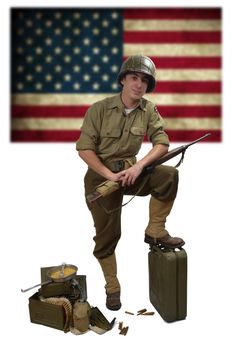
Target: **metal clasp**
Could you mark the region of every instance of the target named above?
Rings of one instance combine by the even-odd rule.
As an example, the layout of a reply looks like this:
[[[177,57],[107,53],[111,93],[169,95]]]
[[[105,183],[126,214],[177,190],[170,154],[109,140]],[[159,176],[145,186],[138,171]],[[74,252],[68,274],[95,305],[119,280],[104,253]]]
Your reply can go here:
[[[119,160],[114,162],[113,161],[113,166],[114,170],[112,171],[117,172],[124,170],[125,166],[125,164],[124,160]]]

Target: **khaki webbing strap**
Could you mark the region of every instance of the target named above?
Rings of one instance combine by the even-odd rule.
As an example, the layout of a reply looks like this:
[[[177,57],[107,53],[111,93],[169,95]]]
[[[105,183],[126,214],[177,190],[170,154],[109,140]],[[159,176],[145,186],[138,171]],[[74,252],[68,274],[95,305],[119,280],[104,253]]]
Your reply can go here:
[[[120,187],[119,183],[114,181],[108,180],[106,181],[105,181],[96,187],[95,191],[101,194],[103,198],[105,196],[106,196],[115,191],[119,189]]]

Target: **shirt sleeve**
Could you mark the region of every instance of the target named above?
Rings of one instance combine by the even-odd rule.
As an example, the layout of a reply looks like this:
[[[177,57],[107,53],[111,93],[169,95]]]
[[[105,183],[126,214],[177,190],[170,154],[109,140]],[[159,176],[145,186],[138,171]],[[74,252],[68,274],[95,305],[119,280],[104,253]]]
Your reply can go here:
[[[163,144],[169,146],[169,140],[168,136],[164,130],[164,121],[159,112],[158,111],[157,107],[153,106],[153,104],[151,104],[149,110],[150,115],[149,120],[147,132],[148,138],[153,145],[153,146],[157,144]]]
[[[98,103],[96,103],[91,106],[87,111],[84,118],[83,124],[81,128],[81,133],[79,138],[76,142],[76,150],[92,150],[96,152],[96,149],[99,137],[100,111],[100,107],[99,109]]]

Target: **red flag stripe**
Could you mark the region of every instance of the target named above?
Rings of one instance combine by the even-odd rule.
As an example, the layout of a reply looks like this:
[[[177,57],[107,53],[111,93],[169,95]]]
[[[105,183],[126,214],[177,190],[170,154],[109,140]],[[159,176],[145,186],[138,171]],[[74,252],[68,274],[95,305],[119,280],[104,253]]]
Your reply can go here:
[[[166,121],[166,117],[172,118],[172,117],[176,118],[177,117],[182,118],[195,117],[202,118],[206,117],[211,116],[211,118],[218,118],[221,114],[221,106],[208,106],[210,105],[204,106],[200,105],[190,106],[181,106],[183,105],[175,106],[168,106],[162,105],[164,106],[158,106],[158,109],[160,113],[164,118]]]
[[[173,32],[163,31],[149,31],[145,32],[135,31],[125,31],[124,34],[124,42],[127,43],[169,43],[173,44],[178,43],[196,43],[200,44],[207,43],[221,43],[221,32],[210,32],[206,31],[194,32],[182,31],[178,32],[172,31]]]
[[[202,68],[213,69],[220,69],[222,64],[221,59],[221,57],[207,57],[209,56],[203,57],[173,57],[163,56],[165,57],[160,56],[156,57],[150,56],[150,57],[153,61],[158,69],[174,68],[175,69],[189,69],[194,68],[198,69]],[[124,57],[124,61],[126,58],[128,57]]]
[[[68,106],[64,105],[58,106],[45,105],[39,106],[16,105],[12,106],[12,116],[15,118],[29,118],[33,116],[34,118],[39,117],[51,117],[64,118],[64,116],[68,118],[71,117],[83,117],[89,107],[89,105],[83,106],[77,105],[79,106]]]
[[[170,81],[166,82],[162,81],[159,81],[156,88],[155,89],[155,93],[173,93],[171,92],[178,93],[221,93],[221,84],[220,82],[204,81],[186,82],[182,81]]]
[[[221,63],[221,57],[150,57],[153,61],[158,69],[174,68],[183,69],[187,69],[194,68],[198,69],[202,68],[211,69],[211,68],[220,69],[222,64]]]
[[[73,142],[73,143],[79,138],[80,134],[80,130],[12,130],[11,135],[11,140],[14,142]]]
[[[218,8],[202,8],[200,12],[200,8],[170,8],[172,9],[167,8],[149,9],[138,8],[130,9],[124,9],[124,19],[156,19],[160,20],[171,19],[177,20],[182,19],[203,19],[201,20],[220,19],[221,17],[221,13]]]
[[[78,118],[82,118],[89,107],[90,106],[45,106],[47,105],[39,106],[13,106],[11,113],[13,118],[39,118],[43,117],[72,118],[76,117]],[[158,104],[158,109],[161,114],[166,121],[166,117],[172,118],[173,117],[186,118],[191,117],[204,118],[210,116],[214,118],[218,118],[221,114],[221,106],[163,106],[159,106]]]
[[[166,130],[166,132],[169,136],[170,142],[189,142],[203,136],[203,134],[210,133],[210,137],[206,138],[203,142],[217,142],[221,141],[222,137],[221,132],[220,130],[208,130],[204,129],[206,130],[190,130],[186,132],[187,131],[181,130]]]

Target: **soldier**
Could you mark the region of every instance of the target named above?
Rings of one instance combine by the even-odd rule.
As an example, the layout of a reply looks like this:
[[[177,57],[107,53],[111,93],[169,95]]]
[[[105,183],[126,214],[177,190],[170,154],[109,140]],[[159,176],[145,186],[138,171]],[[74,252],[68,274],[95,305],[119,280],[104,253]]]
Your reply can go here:
[[[116,310],[121,308],[120,291],[120,285],[117,275],[117,266],[115,252],[116,247],[121,235],[121,206],[124,194],[131,195],[135,194],[141,196],[151,195],[149,206],[149,223],[145,230],[145,242],[150,244],[159,243],[165,247],[174,248],[184,246],[184,241],[177,237],[171,237],[165,228],[166,219],[172,208],[177,193],[178,183],[178,171],[174,167],[162,165],[157,167],[150,174],[142,175],[143,168],[167,153],[169,145],[169,139],[163,128],[163,121],[156,107],[149,101],[143,98],[144,94],[153,91],[156,83],[155,66],[151,59],[142,55],[129,56],[122,65],[117,79],[122,88],[121,93],[94,103],[88,110],[85,116],[80,137],[76,144],[79,155],[89,167],[85,176],[85,192],[86,196],[93,192],[98,185],[106,179],[121,183],[120,189],[92,203],[86,202],[92,215],[96,232],[94,237],[95,245],[93,253],[100,264],[105,278],[106,302],[107,309]],[[137,161],[136,156],[140,149],[145,133],[154,147],[141,159]]]

